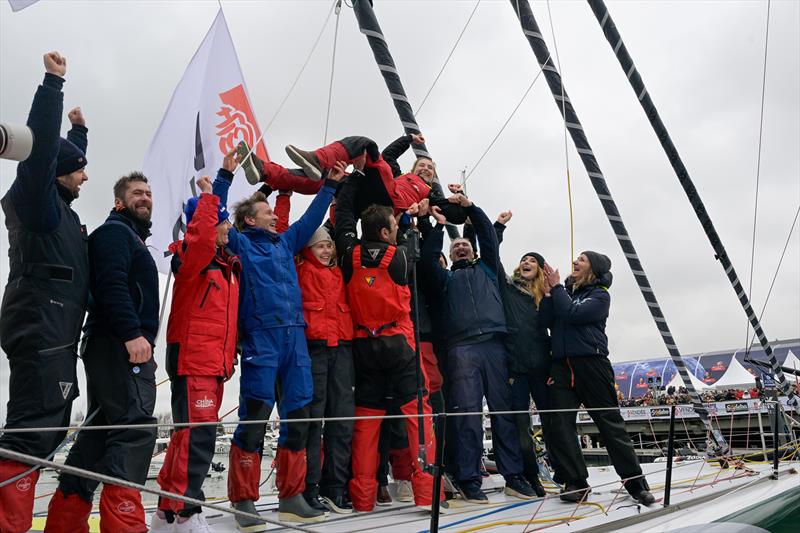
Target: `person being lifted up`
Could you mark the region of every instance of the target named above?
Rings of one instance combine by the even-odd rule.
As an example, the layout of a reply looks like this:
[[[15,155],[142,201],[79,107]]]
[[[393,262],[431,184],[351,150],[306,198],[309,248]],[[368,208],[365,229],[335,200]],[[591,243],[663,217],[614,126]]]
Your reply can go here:
[[[416,506],[431,508],[432,500],[433,478],[421,469],[417,460],[419,449],[419,431],[417,413],[417,375],[409,284],[411,264],[406,246],[398,243],[398,224],[391,207],[372,204],[361,213],[362,239],[357,239],[354,206],[359,183],[349,178],[343,184],[337,201],[335,233],[337,249],[342,253],[341,266],[355,327],[353,346],[356,377],[355,384],[356,420],[354,426],[352,449],[352,477],[349,487],[354,508],[362,513],[374,509],[377,491],[378,443],[381,419],[364,419],[359,417],[386,415],[388,397],[401,406],[400,410],[404,415],[410,448],[411,478]],[[435,451],[431,419],[424,417],[425,446],[430,455]],[[345,164],[339,161],[331,172],[337,175],[344,174]],[[414,203],[407,214],[415,215],[419,207]],[[422,411],[430,413],[430,406],[425,398]]]
[[[509,411],[511,407],[511,390],[508,382],[507,353],[503,341],[507,331],[498,278],[501,271],[497,238],[492,224],[481,209],[463,194],[455,194],[448,199],[462,206],[474,225],[481,251],[481,259],[476,260],[470,241],[463,238],[455,239],[450,246],[451,271],[439,265],[439,255],[442,249],[445,218],[435,206],[432,211],[438,224],[423,246],[420,267],[432,298],[439,297],[443,313],[442,320],[447,351],[447,394],[448,412],[482,413],[482,401],[485,396],[490,411]],[[483,433],[481,415],[453,417],[454,434],[458,440],[455,471],[461,494],[470,503],[487,504],[488,499],[481,489],[482,480],[479,466],[483,450]],[[506,480],[505,494],[525,499],[535,498],[535,493],[523,476],[523,464],[513,415],[491,415],[492,441],[499,470]]]
[[[274,404],[276,379],[280,381],[281,397],[279,408],[281,420],[303,420],[309,417],[309,405],[313,396],[311,365],[304,332],[305,323],[299,284],[293,256],[301,252],[319,225],[331,201],[341,173],[326,180],[304,215],[283,233],[277,233],[277,218],[263,193],[258,192],[236,205],[235,213],[236,227],[229,231],[229,248],[238,255],[242,264],[242,282],[239,312],[240,340],[242,346],[239,417],[241,421],[268,419]],[[303,497],[307,469],[306,464],[307,422],[282,423],[278,445],[276,482],[279,493],[279,519],[283,521],[313,522],[323,520],[325,516],[323,511],[311,508]],[[228,480],[228,495],[235,509],[256,513],[254,502],[259,498],[260,467],[266,424],[240,424],[234,433],[230,453],[230,468]],[[241,531],[264,531],[264,522],[237,517],[237,525]]]
[[[167,372],[171,381],[173,422],[180,423],[217,421],[225,382],[232,376],[237,335],[240,265],[238,258],[226,247],[231,224],[228,220],[227,195],[236,165],[233,152],[225,157],[213,185],[208,177],[203,177],[196,183],[202,195],[188,199],[185,209],[187,229],[184,239],[171,244],[172,259],[171,266],[175,280],[167,333]],[[202,487],[215,451],[216,426],[211,425],[178,428],[172,433],[158,481],[162,490],[201,500],[205,500]],[[201,513],[203,508],[160,497],[158,508],[152,519],[150,533],[182,532],[203,533],[212,531]]]

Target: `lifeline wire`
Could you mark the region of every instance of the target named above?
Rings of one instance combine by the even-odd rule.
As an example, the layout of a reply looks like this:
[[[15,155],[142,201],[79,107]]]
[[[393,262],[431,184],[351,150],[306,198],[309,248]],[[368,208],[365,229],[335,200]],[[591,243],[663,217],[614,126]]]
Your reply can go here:
[[[432,91],[445,69],[462,38],[476,11],[482,0],[477,0],[477,1],[473,9],[459,35],[452,48],[446,58],[444,63],[435,78],[433,82],[414,113],[418,116]]]
[[[758,207],[762,145],[765,100],[766,80],[768,51],[770,12],[771,0],[767,0],[767,5],[766,22],[762,79],[761,97],[759,131],[755,193],[754,204],[753,227],[751,251],[748,294],[752,294],[755,253],[756,235]],[[749,353],[751,344],[749,320],[746,320],[746,338],[745,349],[747,355]]]
[[[746,290],[742,285],[701,198],[667,130],[621,37],[603,1],[599,0],[588,0],[591,8],[600,25],[606,39],[612,48],[617,59],[661,144],[680,183],[727,277],[764,350],[781,393],[788,397],[790,404],[794,405],[798,403],[794,393],[777,361],[776,357],[758,318],[753,309]]]
[[[723,435],[710,424],[708,412],[697,391],[690,381],[688,370],[678,348],[629,234],[597,160],[575,110],[567,94],[558,70],[553,63],[547,46],[527,0],[510,0],[511,5],[519,19],[522,30],[543,72],[556,104],[563,113],[574,144],[606,216],[634,276],[637,284],[670,356],[678,371],[692,400],[694,409],[718,446],[723,452],[729,448]]]
[[[236,509],[215,504],[158,489],[152,488],[125,480],[67,465],[57,463],[6,449],[0,447],[0,456],[16,461],[31,464],[36,464],[42,467],[48,467],[57,471],[88,479],[152,494],[166,498],[208,508],[246,518],[261,520],[274,525],[308,533],[314,533],[316,531],[274,520],[257,514],[244,512]]]

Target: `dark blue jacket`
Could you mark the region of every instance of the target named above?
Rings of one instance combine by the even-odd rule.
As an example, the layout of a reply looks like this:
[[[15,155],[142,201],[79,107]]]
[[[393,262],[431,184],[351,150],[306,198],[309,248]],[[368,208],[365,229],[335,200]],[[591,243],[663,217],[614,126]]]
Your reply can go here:
[[[420,266],[431,296],[441,301],[443,334],[448,349],[460,345],[473,343],[507,333],[506,324],[498,279],[500,269],[499,248],[496,234],[491,222],[479,207],[473,205],[465,209],[473,224],[480,244],[481,258],[471,262],[461,261],[454,264],[450,272],[437,264],[443,243],[443,226],[437,224],[432,234],[426,240],[422,250]]]
[[[90,295],[89,313],[84,330],[87,336],[109,334],[124,342],[143,335],[154,346],[158,329],[159,307],[159,284],[157,267],[144,241],[150,235],[149,224],[143,224],[125,210],[120,212],[112,211],[103,224],[89,235]]]
[[[47,73],[36,92],[27,123],[34,135],[33,149],[29,158],[18,165],[17,176],[9,189],[8,194],[23,225],[28,229],[39,232],[49,232],[55,230],[60,221],[61,212],[59,195],[69,205],[73,196],[67,191],[58,187],[55,180],[56,165],[59,148],[59,136],[63,107],[63,78]],[[73,125],[66,138],[85,153],[88,147],[87,128],[80,125]]]
[[[609,354],[607,337],[605,333],[606,321],[609,315],[611,297],[608,290],[613,280],[612,274],[608,272],[592,283],[574,290],[568,277],[566,287],[560,284],[556,285],[551,291],[554,318],[551,325],[552,351],[555,358],[597,356],[605,357]]]
[[[302,217],[281,234],[257,228],[248,228],[239,233],[234,227],[229,232],[229,247],[240,259],[242,266],[240,293],[239,322],[245,333],[261,329],[290,326],[305,327],[305,323],[298,279],[293,257],[304,248],[315,231],[321,224],[335,192],[336,182],[327,180]]]

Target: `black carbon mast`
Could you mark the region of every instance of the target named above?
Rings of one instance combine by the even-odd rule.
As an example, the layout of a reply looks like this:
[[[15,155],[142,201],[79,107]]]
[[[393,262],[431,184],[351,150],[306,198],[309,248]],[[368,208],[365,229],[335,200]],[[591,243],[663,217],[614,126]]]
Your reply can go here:
[[[614,233],[620,245],[658,330],[691,398],[694,407],[706,429],[713,438],[721,453],[727,453],[728,446],[721,432],[713,427],[705,407],[689,376],[689,372],[677,347],[662,311],[629,235],[578,117],[562,84],[561,77],[551,58],[550,53],[527,0],[509,0],[520,22],[523,31],[536,57],[575,146]]]
[[[764,332],[759,320],[752,307],[747,294],[738,277],[732,263],[710,218],[703,202],[668,132],[616,27],[603,0],[587,0],[598,21],[606,39],[612,48],[616,57],[665,152],[688,199],[698,218],[719,262],[723,269],[760,343],[764,350],[779,388],[792,404],[797,401],[780,365]]]

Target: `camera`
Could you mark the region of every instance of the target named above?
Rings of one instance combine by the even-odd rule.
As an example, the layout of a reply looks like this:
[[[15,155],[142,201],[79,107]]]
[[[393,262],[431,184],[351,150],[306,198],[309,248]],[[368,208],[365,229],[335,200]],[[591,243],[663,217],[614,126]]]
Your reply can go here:
[[[30,156],[33,145],[33,133],[28,126],[3,123],[0,123],[0,158],[18,161],[24,161]]]

